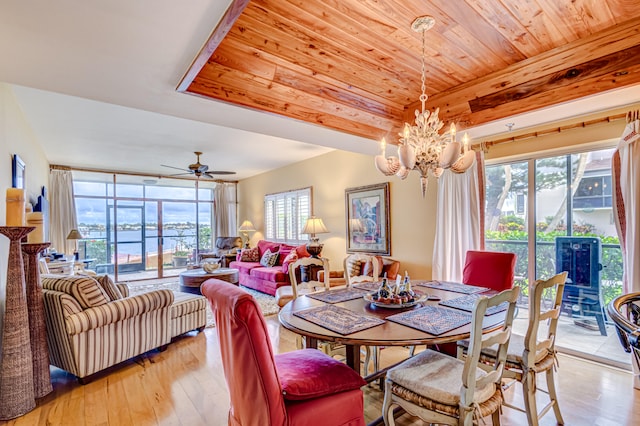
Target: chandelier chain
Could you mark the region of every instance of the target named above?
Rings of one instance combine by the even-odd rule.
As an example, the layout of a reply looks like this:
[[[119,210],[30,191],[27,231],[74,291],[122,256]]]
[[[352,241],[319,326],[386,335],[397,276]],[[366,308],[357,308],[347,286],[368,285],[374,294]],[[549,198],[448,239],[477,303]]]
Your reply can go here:
[[[422,57],[421,80],[421,91],[420,100],[422,104],[422,111],[424,111],[426,102],[428,97],[426,94],[426,72],[425,37],[426,29],[423,29],[421,33],[422,35],[422,52],[421,57]]]

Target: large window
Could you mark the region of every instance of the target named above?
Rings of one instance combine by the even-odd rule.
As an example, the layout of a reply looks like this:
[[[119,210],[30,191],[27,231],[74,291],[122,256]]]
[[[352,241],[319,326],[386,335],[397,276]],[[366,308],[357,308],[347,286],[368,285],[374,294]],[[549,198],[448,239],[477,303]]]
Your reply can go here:
[[[572,153],[552,157],[534,158],[525,161],[486,165],[486,191],[485,240],[487,250],[514,252],[517,256],[515,284],[521,288],[520,306],[525,313],[528,306],[529,285],[537,279],[548,279],[557,272],[568,269],[569,276],[563,297],[561,323],[558,334],[558,346],[568,352],[575,351],[619,362],[628,362],[615,338],[615,331],[606,318],[606,305],[622,291],[622,256],[613,217],[611,174],[610,165],[613,149]],[[578,278],[579,272],[588,269],[590,274],[588,285]],[[586,253],[588,248],[598,257],[593,265]],[[548,294],[545,303],[550,303],[552,295]],[[586,264],[581,264],[580,259],[587,259]]]
[[[265,236],[268,240],[293,244],[308,242],[308,235],[301,233],[307,220],[311,215],[311,187],[290,191],[271,194],[265,196],[265,216],[264,220],[265,226]]]
[[[92,259],[89,268],[99,272],[119,275],[127,273],[127,279],[140,279],[176,275],[190,264],[198,262],[198,255],[212,250],[214,222],[214,190],[218,184],[214,182],[171,179],[147,179],[139,176],[117,175],[101,173],[74,172],[74,190],[79,229],[84,238],[80,242],[80,252],[84,259]]]

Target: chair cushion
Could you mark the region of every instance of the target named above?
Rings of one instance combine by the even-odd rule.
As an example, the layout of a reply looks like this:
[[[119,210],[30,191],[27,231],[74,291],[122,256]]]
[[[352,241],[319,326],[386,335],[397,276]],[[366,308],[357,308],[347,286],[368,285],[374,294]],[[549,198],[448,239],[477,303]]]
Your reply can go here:
[[[230,263],[229,267],[231,268],[238,269],[240,274],[249,274],[251,270],[255,268],[262,267],[259,262],[248,262],[238,261],[234,261]]]
[[[282,286],[276,289],[275,297],[277,305],[281,308],[285,306],[289,301],[293,300],[293,290],[291,286]]]
[[[96,280],[110,299],[110,301],[118,300],[123,298],[122,294],[118,288],[108,275],[99,275],[95,276]]]
[[[365,381],[351,368],[316,349],[304,349],[275,355],[275,362],[282,388],[283,397],[288,400],[304,400],[356,389],[366,385]]]
[[[260,256],[258,247],[253,247],[255,248],[243,249],[241,250],[240,255],[240,261],[243,262],[259,262],[260,260]]]
[[[276,265],[278,260],[279,254],[279,252],[273,252],[269,249],[267,249],[262,256],[260,260],[260,264],[263,266],[268,267],[272,267]]]
[[[462,377],[464,362],[450,356],[431,350],[426,350],[387,371],[387,378],[399,385],[413,392],[445,405],[457,406],[460,401],[460,395],[462,384]],[[474,403],[480,403],[484,402],[492,397],[496,390],[495,383],[490,383],[484,387],[476,390],[474,396]],[[487,373],[480,368],[476,368],[476,377],[484,377]]]
[[[69,294],[75,298],[83,309],[100,306],[110,302],[109,296],[106,293],[94,278],[83,275],[66,276],[54,275],[42,275],[41,280],[43,288],[62,292]]]

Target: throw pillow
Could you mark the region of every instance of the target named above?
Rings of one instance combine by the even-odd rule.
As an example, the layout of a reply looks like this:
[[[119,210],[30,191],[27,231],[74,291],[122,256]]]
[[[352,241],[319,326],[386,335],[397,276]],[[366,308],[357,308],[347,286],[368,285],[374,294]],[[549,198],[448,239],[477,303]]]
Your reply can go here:
[[[94,277],[98,283],[109,297],[111,301],[118,300],[123,298],[123,296],[118,288],[108,275],[101,275]]]
[[[288,273],[289,271],[289,265],[294,263],[298,260],[298,256],[295,250],[293,251],[292,251],[285,257],[283,261],[282,268],[283,273]]]
[[[358,389],[367,384],[360,375],[345,364],[315,349],[304,349],[275,355],[275,364],[282,387],[283,397],[288,400],[304,400],[337,393],[345,391]]]
[[[67,276],[55,275],[49,275],[41,278],[43,288],[63,292],[69,294],[74,297],[83,309],[87,309],[93,307],[102,305],[110,302],[109,296],[106,293],[94,278],[82,275]]]
[[[240,261],[245,262],[259,262],[260,260],[259,252],[258,247],[253,247],[255,248],[243,249],[241,250],[240,259]]]
[[[267,249],[260,260],[260,264],[263,266],[268,267],[272,267],[276,265],[278,259],[279,253],[280,252],[276,252],[272,253],[270,249]]]

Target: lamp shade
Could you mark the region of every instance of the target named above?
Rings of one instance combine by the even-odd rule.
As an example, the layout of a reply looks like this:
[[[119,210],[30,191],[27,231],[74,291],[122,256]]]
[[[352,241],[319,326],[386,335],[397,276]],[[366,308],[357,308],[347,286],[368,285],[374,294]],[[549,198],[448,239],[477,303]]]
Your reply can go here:
[[[329,232],[323,222],[321,218],[318,218],[314,216],[310,216],[312,217],[308,218],[303,230],[302,231],[303,234],[309,234],[313,237],[316,234],[323,233],[327,233]]]
[[[67,240],[74,240],[83,239],[83,237],[77,229],[72,229],[68,235],[67,238]]]
[[[255,228],[251,221],[247,220],[244,220],[239,228],[239,231],[244,232],[253,232],[257,230]]]

